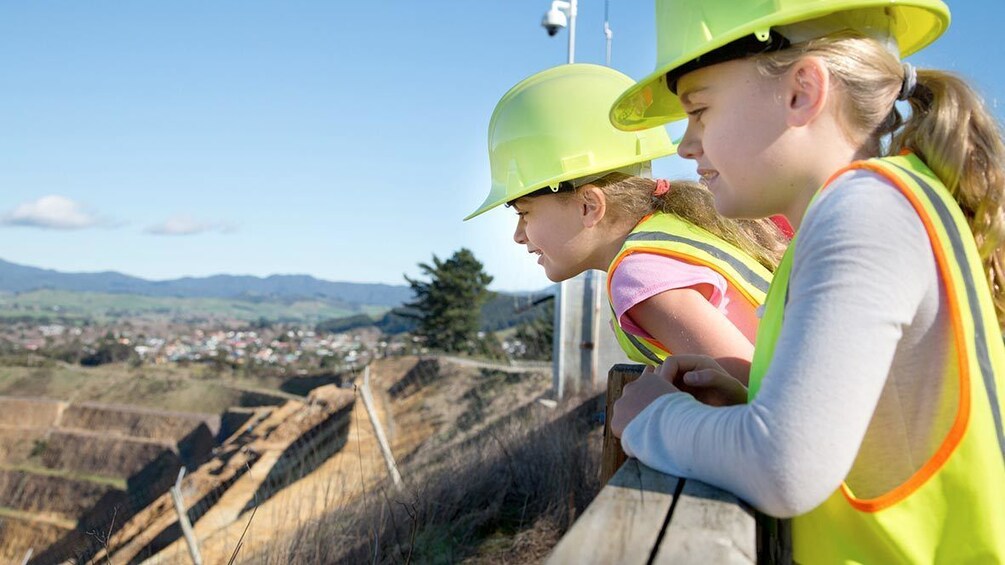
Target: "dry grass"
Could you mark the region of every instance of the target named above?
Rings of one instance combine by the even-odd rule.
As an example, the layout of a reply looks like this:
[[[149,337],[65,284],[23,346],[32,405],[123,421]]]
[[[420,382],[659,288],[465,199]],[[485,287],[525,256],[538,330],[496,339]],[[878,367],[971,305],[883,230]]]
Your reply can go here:
[[[90,402],[142,406],[160,410],[218,414],[230,407],[255,404],[256,398],[252,398],[240,387],[252,387],[276,390],[283,385],[283,380],[254,377],[234,372],[214,373],[205,365],[180,366],[171,364],[133,368],[124,363],[109,364],[96,367],[84,367],[53,361],[48,365],[39,367],[0,365],[0,395],[15,397],[42,397],[77,403]]]
[[[60,525],[57,520],[46,521],[37,519],[31,516],[23,515],[19,516],[17,512],[5,509],[0,511],[0,563],[21,563],[24,556],[30,548],[34,548],[34,554],[38,553],[38,548],[46,547],[68,532],[73,526]]]
[[[406,481],[400,491],[385,483],[300,529],[284,540],[273,540],[273,549],[249,557],[247,562],[285,564],[344,563],[499,563],[530,562],[542,560],[600,488],[598,473],[600,444],[598,427],[593,418],[599,407],[595,398],[552,411],[533,404],[459,442],[449,441],[423,452],[401,468]]]

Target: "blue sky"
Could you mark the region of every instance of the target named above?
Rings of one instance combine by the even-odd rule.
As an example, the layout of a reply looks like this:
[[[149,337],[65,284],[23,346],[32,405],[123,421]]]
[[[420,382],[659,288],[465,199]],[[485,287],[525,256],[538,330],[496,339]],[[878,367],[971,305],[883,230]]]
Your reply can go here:
[[[462,224],[461,219],[481,202],[489,186],[486,129],[494,104],[509,87],[530,74],[566,61],[567,35],[548,37],[539,24],[549,0],[309,2],[291,1],[52,2],[43,0],[0,5],[0,259],[66,271],[114,270],[154,280],[225,273],[258,275],[303,273],[330,280],[403,284],[402,274],[418,275],[417,263],[467,246],[482,260],[499,290],[532,290],[549,284],[534,260],[510,239],[515,216],[501,209]],[[956,0],[951,29],[934,45],[912,59],[917,65],[952,69],[974,80],[1002,120],[1005,88],[1001,34],[1005,3],[998,0]],[[610,0],[614,67],[639,80],[655,66],[655,35],[651,1]],[[604,63],[603,0],[580,0],[576,62]],[[693,178],[693,166],[674,157],[655,163],[657,175]]]

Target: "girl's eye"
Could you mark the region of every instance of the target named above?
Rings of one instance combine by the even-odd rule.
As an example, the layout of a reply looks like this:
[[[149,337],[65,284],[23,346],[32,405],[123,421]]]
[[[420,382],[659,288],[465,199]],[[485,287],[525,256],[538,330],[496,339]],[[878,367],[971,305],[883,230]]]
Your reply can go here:
[[[688,116],[696,120],[700,119],[701,116],[704,112],[706,108],[699,108],[688,111],[687,114]]]

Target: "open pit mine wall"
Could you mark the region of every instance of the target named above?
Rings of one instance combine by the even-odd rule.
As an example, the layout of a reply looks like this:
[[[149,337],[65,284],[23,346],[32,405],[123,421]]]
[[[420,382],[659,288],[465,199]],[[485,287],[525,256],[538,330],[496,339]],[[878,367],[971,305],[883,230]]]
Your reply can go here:
[[[76,527],[46,549],[35,546],[52,537],[27,535],[40,526],[8,518],[0,536],[8,542],[30,542],[36,553],[31,563],[59,563],[87,552],[87,548],[103,536],[169,489],[182,466],[192,470],[211,457],[221,425],[220,418],[91,403],[74,404],[46,399],[0,397],[0,461],[7,469],[0,469],[0,506],[29,514],[62,516],[77,522]],[[86,475],[126,480],[127,490],[89,480]]]

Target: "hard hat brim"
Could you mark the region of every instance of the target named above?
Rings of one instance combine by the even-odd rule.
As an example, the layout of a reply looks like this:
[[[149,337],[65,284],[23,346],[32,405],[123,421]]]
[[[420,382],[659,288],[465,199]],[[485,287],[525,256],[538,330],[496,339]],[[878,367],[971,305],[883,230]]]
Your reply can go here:
[[[556,185],[565,181],[572,181],[594,173],[586,171],[573,171],[567,174],[555,177],[546,181],[530,184],[518,193],[495,198],[493,192],[474,212],[463,218],[463,222],[469,220],[499,206],[518,199],[543,188]],[[675,154],[678,146],[678,142],[671,142],[667,148],[653,152],[642,161],[649,161]],[[606,170],[613,172],[620,168],[640,162],[638,158],[624,160],[626,162],[615,162]]]
[[[834,12],[872,7],[876,5],[876,0],[845,0],[840,3],[840,10],[835,10],[833,4],[824,4],[811,10],[795,10],[781,17],[776,14],[749,22],[714,38],[662,65],[627,90],[617,98],[610,110],[609,117],[612,124],[622,131],[638,131],[678,121],[687,117],[677,95],[670,91],[666,83],[667,73],[703,55],[750,34],[767,34],[771,28],[825,16]],[[951,15],[940,0],[896,0],[891,7],[905,14],[904,19],[917,23],[897,37],[902,57],[906,57],[918,51],[939,37],[949,26]]]

